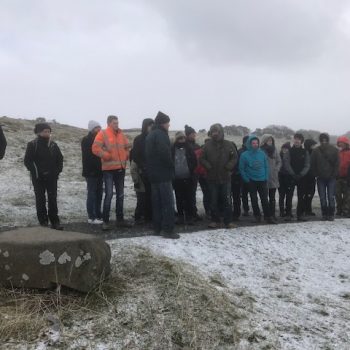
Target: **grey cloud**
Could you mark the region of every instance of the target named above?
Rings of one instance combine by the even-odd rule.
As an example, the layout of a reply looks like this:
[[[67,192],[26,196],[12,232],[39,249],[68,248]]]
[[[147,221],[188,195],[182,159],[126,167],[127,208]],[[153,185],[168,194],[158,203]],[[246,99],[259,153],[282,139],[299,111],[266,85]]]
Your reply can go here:
[[[345,5],[345,1],[330,2],[323,0],[263,0],[220,0],[216,1],[190,0],[180,0],[174,1],[154,0],[150,3],[165,17],[168,25],[169,32],[181,50],[195,58],[199,58],[217,63],[270,64],[303,63],[321,56],[326,47],[338,36],[338,22]]]

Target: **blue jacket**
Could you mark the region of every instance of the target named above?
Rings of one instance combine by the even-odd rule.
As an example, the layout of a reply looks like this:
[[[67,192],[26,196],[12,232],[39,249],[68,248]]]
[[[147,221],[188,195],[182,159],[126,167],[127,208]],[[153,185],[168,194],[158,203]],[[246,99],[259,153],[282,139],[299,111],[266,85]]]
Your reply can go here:
[[[255,139],[259,140],[255,135],[251,135],[246,142],[246,146],[247,150],[243,152],[240,158],[239,165],[239,170],[241,175],[244,182],[248,183],[250,180],[255,181],[267,181],[269,176],[269,169],[268,160],[266,155],[264,151],[259,148],[255,150],[251,148],[251,142]]]

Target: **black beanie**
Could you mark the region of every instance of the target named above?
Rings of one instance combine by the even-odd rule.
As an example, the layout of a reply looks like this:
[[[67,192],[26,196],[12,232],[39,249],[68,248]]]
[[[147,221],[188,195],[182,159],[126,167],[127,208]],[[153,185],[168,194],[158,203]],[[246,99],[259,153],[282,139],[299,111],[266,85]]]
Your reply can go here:
[[[319,140],[321,144],[324,140],[328,143],[329,143],[330,138],[328,133],[321,133],[319,136]]]
[[[186,124],[184,128],[185,130],[185,135],[188,136],[193,133],[196,133],[195,129],[194,129],[191,127],[187,125]]]
[[[287,142],[283,144],[281,148],[284,148],[289,150],[290,148],[291,150],[291,146],[290,142]]]
[[[46,129],[49,129],[51,133],[51,128],[49,124],[47,123],[37,123],[34,128],[34,133],[37,134],[41,132]]]
[[[297,133],[294,135],[294,139],[298,139],[302,141],[301,142],[302,144],[304,142],[304,138],[303,134],[299,133]]]
[[[165,124],[169,122],[170,122],[170,120],[169,116],[164,113],[160,111],[159,111],[155,119],[155,123],[159,125]]]

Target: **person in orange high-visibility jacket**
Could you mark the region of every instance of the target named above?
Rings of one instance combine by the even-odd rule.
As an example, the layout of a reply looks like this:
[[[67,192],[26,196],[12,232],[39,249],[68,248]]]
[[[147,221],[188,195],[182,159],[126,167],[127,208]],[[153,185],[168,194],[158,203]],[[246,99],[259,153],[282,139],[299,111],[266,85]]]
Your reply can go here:
[[[107,128],[100,131],[96,136],[92,148],[92,152],[96,155],[101,158],[103,175],[105,188],[105,195],[103,207],[103,230],[107,230],[110,229],[109,222],[111,203],[113,195],[113,186],[114,184],[116,195],[116,217],[118,226],[131,226],[128,222],[124,220],[123,210],[124,194],[124,185],[125,171],[129,157],[130,144],[127,138],[119,127],[118,117],[112,115],[107,118]]]

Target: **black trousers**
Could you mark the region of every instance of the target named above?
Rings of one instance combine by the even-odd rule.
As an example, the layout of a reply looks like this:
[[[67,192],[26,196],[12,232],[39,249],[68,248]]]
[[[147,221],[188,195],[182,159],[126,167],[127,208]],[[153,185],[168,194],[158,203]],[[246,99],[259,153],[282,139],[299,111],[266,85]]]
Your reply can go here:
[[[312,202],[315,192],[316,184],[316,180],[315,178],[310,176],[306,176],[305,183],[305,213],[311,213],[312,211]]]
[[[301,216],[305,215],[306,206],[307,200],[307,182],[304,177],[294,182],[288,190],[288,192],[286,200],[286,214],[291,215],[292,202],[295,186],[297,189],[297,217],[301,217]]]
[[[259,195],[262,206],[264,215],[265,218],[269,218],[271,217],[269,204],[268,197],[268,191],[267,182],[265,181],[253,181],[251,180],[248,185],[249,185],[249,192],[250,194],[253,211],[255,217],[259,217],[262,215],[261,214],[258,202],[258,193]]]
[[[275,199],[276,193],[276,188],[272,188],[268,189],[268,197],[269,203],[270,215],[273,217],[275,217],[276,205],[276,197]]]
[[[249,201],[248,196],[249,192],[249,188],[248,184],[241,180],[241,196],[243,208],[244,212],[249,212]]]
[[[58,211],[57,204],[57,177],[41,177],[37,179],[32,178],[32,181],[34,189],[36,204],[37,217],[40,224],[43,225],[47,224],[49,220],[53,225],[59,223]],[[47,211],[46,202],[48,202],[48,209]],[[46,193],[47,195],[47,201],[46,198]]]
[[[242,182],[243,182],[240,175],[232,175],[231,180],[231,189],[233,205],[233,217],[234,219],[238,219],[240,217],[241,213],[241,196]],[[248,209],[249,211],[249,206]]]
[[[294,181],[290,175],[279,173],[279,182],[280,186],[278,190],[279,192],[279,206],[280,212],[282,215],[286,215],[291,216],[292,212],[292,202],[294,191],[295,185]]]
[[[177,211],[179,216],[187,219],[192,218],[195,214],[193,206],[193,181],[192,177],[187,179],[175,179],[173,183],[175,194]]]
[[[142,218],[146,221],[152,221],[152,195],[151,184],[146,176],[141,176],[141,179],[145,187],[145,192],[136,192],[137,202],[135,210],[135,220],[138,220]]]

